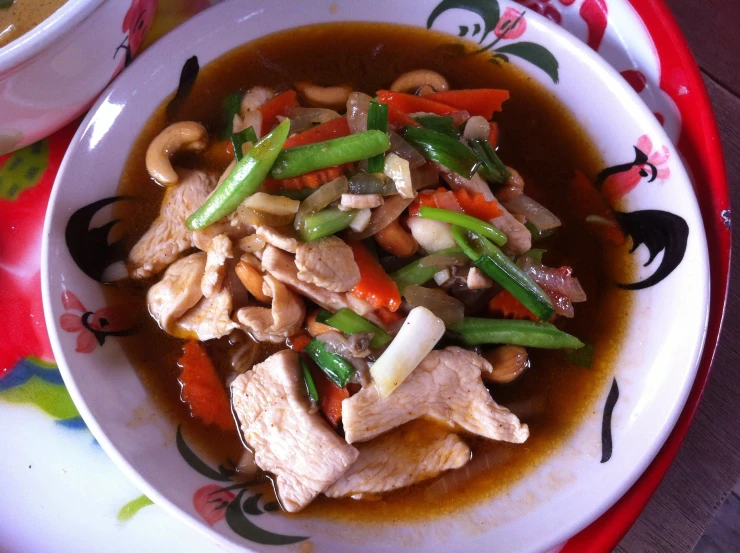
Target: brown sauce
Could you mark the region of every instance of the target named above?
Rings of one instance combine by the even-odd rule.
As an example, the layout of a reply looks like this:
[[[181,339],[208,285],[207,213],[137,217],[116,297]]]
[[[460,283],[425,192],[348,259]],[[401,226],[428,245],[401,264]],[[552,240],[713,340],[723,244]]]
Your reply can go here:
[[[441,494],[433,481],[384,495],[378,502],[319,498],[299,515],[374,522],[401,521],[439,516],[500,492],[533,469],[569,436],[586,414],[601,408],[593,403],[611,373],[631,306],[628,293],[619,290],[608,275],[630,270],[623,251],[605,250],[581,222],[571,216],[563,193],[576,168],[594,176],[604,165],[592,143],[572,115],[530,77],[509,65],[493,65],[485,55],[454,57],[443,54],[455,37],[398,25],[340,23],[306,27],[268,36],[236,49],[201,70],[191,94],[178,111],[177,119],[199,121],[216,133],[222,118],[221,102],[228,94],[257,85],[286,88],[296,81],[309,80],[322,85],[346,84],[370,94],[389,85],[402,72],[419,68],[433,69],[447,77],[453,89],[485,87],[508,88],[512,97],[495,117],[501,129],[500,155],[505,163],[517,169],[542,196],[542,200],[565,224],[555,235],[536,246],[548,249],[543,262],[550,266],[571,265],[589,297],[587,302],[576,304],[576,318],[563,322],[562,329],[596,345],[595,359],[590,370],[571,364],[557,352],[530,350],[532,368],[512,384],[490,388],[495,401],[511,408],[529,425],[531,436],[525,444],[515,445],[465,437],[474,454],[469,466],[478,472],[472,481]],[[109,301],[134,301],[140,307],[142,326],[137,335],[120,339],[125,351],[158,402],[182,427],[189,441],[197,445],[199,453],[220,463],[228,456],[237,461],[242,447],[236,432],[217,431],[191,418],[179,395],[177,358],[181,355],[182,342],[163,333],[146,313],[145,294],[150,282],[126,284],[108,288]],[[165,126],[164,104],[152,117],[133,148],[118,193],[137,196],[143,201],[119,203],[117,215],[127,222],[125,243],[130,249],[156,216],[163,191],[148,178],[143,155],[152,138]],[[224,378],[230,371],[230,346],[226,338],[205,344]],[[179,161],[204,166],[198,157]],[[261,360],[275,350],[261,351]],[[483,467],[488,459],[493,467]]]
[[[66,0],[15,0],[9,8],[0,9],[0,48],[20,37],[34,28],[45,20],[66,3]]]

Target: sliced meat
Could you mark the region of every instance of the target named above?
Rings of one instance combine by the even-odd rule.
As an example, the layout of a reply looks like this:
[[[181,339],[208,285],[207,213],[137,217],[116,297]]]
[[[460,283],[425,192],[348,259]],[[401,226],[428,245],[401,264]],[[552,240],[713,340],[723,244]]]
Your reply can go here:
[[[163,330],[171,334],[176,335],[175,321],[197,304],[202,297],[201,281],[206,265],[206,254],[199,251],[176,262],[169,267],[161,280],[150,288],[147,294],[147,305],[152,316]]]
[[[147,231],[132,249],[129,255],[130,274],[133,279],[147,278],[157,274],[173,262],[184,252],[193,246],[192,233],[186,228],[186,219],[205,202],[215,183],[214,176],[201,171],[178,170],[179,184],[166,189],[158,217]]]
[[[474,290],[486,289],[493,286],[493,280],[481,270],[476,267],[471,267],[467,276],[467,281],[466,283],[469,289]]]
[[[359,314],[364,316],[372,311],[372,307],[365,302],[350,305],[347,294],[339,293],[300,280],[298,276],[298,270],[293,256],[272,246],[267,246],[264,250],[262,256],[262,268],[295,291],[307,297],[322,307],[333,312],[343,308],[351,308]],[[361,307],[369,309],[367,311],[357,310]]]
[[[268,341],[276,343],[284,342],[286,338],[297,333],[301,328],[306,312],[303,300],[285,285],[270,274],[264,276],[263,294],[272,298],[271,308],[259,307],[246,307],[239,310],[236,315],[237,319],[257,341]]]
[[[529,436],[528,427],[520,423],[519,419],[507,409],[496,404],[481,380],[481,371],[491,372],[491,366],[486,360],[474,353],[458,347],[449,347],[443,350],[432,351],[395,391],[386,398],[381,397],[375,386],[368,387],[342,402],[343,422],[347,443],[366,441],[404,423],[421,417],[425,417],[487,438],[515,443],[523,443]]]
[[[275,96],[275,92],[271,89],[260,86],[256,86],[249,89],[242,98],[240,108],[241,113],[243,114],[249,111],[257,110],[268,101]]]
[[[212,241],[207,253],[207,258],[205,270],[201,283],[202,294],[207,298],[211,298],[221,291],[226,269],[226,259],[233,258],[232,247],[232,243],[224,233],[215,237]]]
[[[360,281],[360,272],[351,248],[342,240],[334,236],[330,236],[313,242],[301,243],[298,247],[296,252],[295,263],[299,270],[297,276],[301,281],[314,284],[333,292],[345,292],[353,289]]]
[[[341,497],[367,493],[380,493],[408,486],[438,476],[441,472],[462,467],[470,460],[471,451],[462,439],[441,427],[420,421],[413,421],[383,436],[356,446],[359,451],[359,456],[344,475],[324,492],[328,497]]]
[[[358,452],[334,432],[320,414],[312,411],[299,365],[297,353],[286,350],[275,354],[249,371],[237,377],[231,385],[233,406],[246,442],[255,453],[255,461],[259,467],[275,475],[277,493],[281,503],[287,511],[294,512],[303,508],[338,479],[357,458]]]
[[[219,338],[230,334],[234,329],[239,327],[238,323],[233,322],[230,317],[233,305],[231,292],[228,287],[223,287],[218,293],[209,298],[204,297],[199,302],[176,321],[175,326],[177,330],[175,334],[181,337],[193,337],[203,341]]]
[[[296,253],[298,242],[295,238],[286,235],[269,226],[261,226],[256,228],[256,235],[264,239],[266,243],[282,250],[292,253]]]
[[[365,209],[378,207],[384,204],[383,196],[379,194],[342,194],[339,206],[340,211],[349,211],[355,209]]]

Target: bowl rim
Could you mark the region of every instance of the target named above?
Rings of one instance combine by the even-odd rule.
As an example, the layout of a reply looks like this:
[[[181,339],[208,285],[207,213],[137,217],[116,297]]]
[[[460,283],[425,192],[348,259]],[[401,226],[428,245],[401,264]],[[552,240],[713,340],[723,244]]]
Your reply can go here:
[[[129,462],[124,455],[107,436],[91,411],[77,386],[63,353],[64,349],[61,343],[54,318],[51,314],[54,309],[52,304],[49,271],[49,241],[52,210],[47,210],[43,236],[41,270],[43,301],[47,324],[51,329],[50,336],[53,350],[60,360],[59,366],[63,377],[78,407],[83,418],[106,452],[137,486],[176,517],[194,526],[213,541],[230,548],[243,546],[219,532],[205,526],[202,521],[187,513],[147,481]],[[696,379],[701,356],[705,350],[707,335],[705,320],[693,363],[692,377],[685,382],[680,394],[667,416],[667,420],[642,461],[631,468],[617,490],[599,505],[589,517],[582,520],[574,532],[562,533],[542,538],[552,548],[573,535],[597,519],[627,492],[653,461],[674,428]],[[640,104],[644,110],[648,110],[643,101],[627,84],[618,79],[619,73],[601,57],[563,29],[540,15],[527,10],[540,22],[555,34],[560,36],[582,55],[595,64],[601,73],[605,73]],[[697,191],[691,185],[691,193],[697,201],[696,210],[699,220],[702,224],[701,232],[707,265],[707,300],[704,306],[704,318],[709,317],[710,307],[711,277],[707,249],[707,236],[704,226],[704,215],[699,208]],[[116,83],[112,82],[92,107],[72,139],[76,146],[91,124],[93,115],[107,99]],[[178,27],[168,38],[174,41],[197,25],[201,12]],[[58,182],[70,159],[71,146],[65,154],[57,176]],[[679,157],[678,161],[687,182],[693,185],[683,160]],[[156,48],[151,48],[139,58],[146,59],[155,57]],[[245,44],[264,36],[264,32],[240,43]],[[241,0],[230,0],[221,5],[237,4]],[[50,204],[56,200],[56,188],[50,199]],[[668,141],[672,148],[678,151],[674,144]],[[215,59],[226,54],[228,50],[218,55]],[[656,126],[664,134],[662,127]],[[347,21],[360,21],[351,18]],[[513,0],[504,0],[507,4]]]
[[[69,0],[38,25],[29,31],[0,49],[0,75],[32,59],[50,46],[73,28],[78,25],[107,0]]]

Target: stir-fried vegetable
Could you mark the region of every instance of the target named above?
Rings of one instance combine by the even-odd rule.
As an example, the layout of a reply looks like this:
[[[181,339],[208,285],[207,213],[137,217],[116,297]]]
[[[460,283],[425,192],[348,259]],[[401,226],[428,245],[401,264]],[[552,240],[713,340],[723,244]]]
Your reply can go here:
[[[257,192],[245,199],[242,205],[249,208],[262,213],[284,216],[294,215],[299,208],[300,202],[283,196],[279,196],[268,194],[261,192]]]
[[[383,194],[385,186],[385,179],[381,173],[367,173],[359,172],[351,177],[349,180],[349,193],[354,194]]]
[[[349,244],[353,251],[354,259],[360,271],[361,279],[351,292],[355,296],[367,301],[376,309],[385,307],[394,312],[400,307],[401,299],[397,285],[384,270],[376,258],[371,255],[366,246],[358,242],[353,242]]]
[[[339,177],[323,185],[307,198],[303,200],[296,214],[294,221],[294,228],[299,231],[304,227],[305,219],[310,216],[320,211],[333,202],[337,200],[344,194],[348,192],[348,181],[344,176]]]
[[[579,349],[565,350],[563,353],[565,358],[577,365],[586,368],[591,368],[595,351],[595,347],[593,343],[585,343],[584,347]]]
[[[519,267],[496,246],[485,238],[473,232],[458,226],[453,226],[452,231],[453,236],[460,247],[473,261],[475,265],[515,297],[541,320],[548,321],[555,312],[552,302],[547,294]]]
[[[276,120],[277,116],[286,116],[288,107],[298,107],[297,94],[295,90],[288,90],[273,97],[259,108],[262,118],[262,125],[261,134],[265,134],[269,130]]]
[[[577,338],[558,329],[553,325],[549,323],[520,320],[508,320],[467,317],[462,321],[450,326],[453,335],[468,345],[495,344],[507,344],[549,349],[574,349],[581,348],[585,345]]]
[[[476,154],[456,139],[441,133],[420,127],[414,127],[406,126],[402,132],[402,137],[424,155],[427,159],[435,161],[468,179],[472,177],[481,162]]]
[[[329,379],[340,388],[344,388],[354,374],[355,370],[353,366],[345,359],[337,354],[327,351],[324,344],[320,340],[313,338],[303,351],[311,357],[311,358]]]
[[[255,192],[267,175],[277,158],[289,132],[289,121],[286,120],[256,143],[254,147],[238,162],[232,172],[198,210],[187,218],[187,227],[191,230],[198,230],[207,227],[235,210],[245,198]]]
[[[342,401],[350,396],[346,387],[342,388],[333,383],[323,372],[314,366],[310,370],[318,392],[319,398],[319,407],[329,423],[335,428],[337,428],[342,418]]]
[[[495,199],[487,200],[481,192],[470,193],[465,187],[452,191],[439,186],[436,191],[426,190],[421,192],[416,198],[409,210],[409,215],[414,216],[419,214],[419,209],[423,206],[440,208],[456,212],[461,212],[483,221],[489,221],[504,214],[499,204]]]
[[[299,355],[299,359],[302,373],[305,381],[306,387],[307,392],[310,398],[314,403],[318,403],[319,399],[319,395],[313,378],[305,361],[302,355]]]
[[[231,133],[231,142],[236,160],[239,161],[243,158],[243,145],[250,141],[253,145],[257,143],[257,138],[254,130],[251,126],[237,133]]]
[[[445,222],[471,230],[489,239],[496,244],[502,246],[506,243],[507,239],[505,234],[490,224],[477,218],[465,214],[432,207],[422,206],[419,211],[419,217],[426,218]]]
[[[411,306],[416,307],[420,306],[430,310],[437,317],[443,321],[446,326],[462,321],[464,317],[464,305],[462,301],[452,297],[439,288],[429,288],[413,284],[408,286],[404,290],[404,297]]]
[[[387,133],[388,127],[388,106],[385,104],[380,104],[376,101],[371,101],[369,108],[367,122],[367,129]],[[383,171],[384,159],[383,154],[378,154],[368,159],[368,173],[375,173]]]
[[[374,335],[370,342],[370,346],[374,348],[382,347],[391,341],[392,337],[386,332],[375,325],[366,319],[346,308],[342,308],[333,314],[323,309],[319,311],[316,317],[317,322],[333,327],[347,334],[366,333],[371,333]]]
[[[394,109],[404,114],[421,113],[419,112],[432,113],[438,115],[448,115],[454,113],[457,109],[436,101],[431,100],[426,97],[418,96],[401,92],[382,90],[377,92],[378,102],[388,104],[390,109]]]
[[[222,106],[224,117],[220,133],[220,139],[229,139],[232,134],[233,126],[234,116],[238,114],[240,110],[242,95],[240,92],[236,92],[231,94],[224,99]]]
[[[541,204],[523,193],[512,200],[503,203],[510,213],[524,216],[538,231],[545,231],[554,229],[562,225],[560,219],[553,213]]]
[[[444,134],[453,138],[459,139],[460,133],[454,123],[453,118],[448,116],[428,115],[424,115],[415,117],[415,120],[425,128]]]
[[[322,142],[303,145],[283,150],[275,161],[270,174],[274,179],[285,179],[298,176],[315,170],[361,160],[386,152],[390,147],[390,141],[386,133],[371,130],[363,133],[355,134]]]
[[[410,285],[422,285],[431,280],[440,269],[439,267],[429,264],[425,264],[425,260],[440,254],[450,254],[463,253],[459,247],[447,248],[436,253],[413,262],[393,273],[391,277],[403,295],[406,287]]]
[[[481,163],[479,170],[483,177],[487,180],[495,184],[504,184],[511,176],[511,174],[506,166],[501,162],[490,143],[487,139],[473,139],[468,141]]]
[[[263,182],[263,188],[272,192],[279,192],[302,191],[308,189],[310,194],[311,189],[315,189],[342,176],[353,164],[350,163],[318,170],[295,177],[287,179],[279,180],[268,178]]]
[[[413,199],[415,196],[409,163],[408,161],[393,153],[386,155],[383,171],[385,175],[392,179],[399,194],[404,198],[408,198]]]
[[[307,217],[304,222],[302,227],[298,232],[300,238],[304,241],[308,242],[317,240],[334,234],[350,226],[358,210],[342,211],[334,207],[325,209]]]
[[[445,324],[430,311],[423,307],[415,307],[409,313],[401,329],[387,348],[370,369],[370,373],[381,397],[387,397],[398,387],[432,350],[445,331]]]
[[[509,92],[505,90],[493,89],[460,89],[434,93],[428,96],[428,99],[448,105],[461,110],[465,110],[474,116],[475,115],[481,116],[488,120],[492,119],[494,112],[501,111],[503,102],[509,99]]]
[[[340,117],[316,126],[303,132],[290,137],[286,141],[284,147],[289,148],[325,141],[346,136],[350,134],[350,129],[346,117]]]
[[[181,397],[188,406],[192,415],[207,424],[214,424],[225,430],[232,428],[234,423],[228,397],[223,387],[219,376],[214,366],[200,342],[191,340],[185,343],[183,356],[177,361],[181,369],[178,379],[182,388]]]

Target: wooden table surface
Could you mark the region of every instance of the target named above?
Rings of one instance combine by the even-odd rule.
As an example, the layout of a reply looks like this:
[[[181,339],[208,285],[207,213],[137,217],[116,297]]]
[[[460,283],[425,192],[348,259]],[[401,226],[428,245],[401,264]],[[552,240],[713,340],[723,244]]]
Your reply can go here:
[[[679,453],[661,485],[641,516],[616,549],[620,553],[690,553],[740,476],[740,339],[740,221],[736,221],[733,230],[734,251],[732,260],[730,290],[722,335],[710,378],[696,417]],[[737,31],[737,23],[740,19],[740,2],[736,0],[666,0],[683,30],[701,69],[717,118],[725,154],[734,214],[740,214],[740,35]]]

